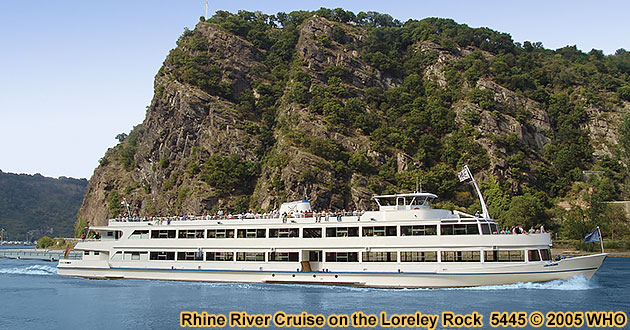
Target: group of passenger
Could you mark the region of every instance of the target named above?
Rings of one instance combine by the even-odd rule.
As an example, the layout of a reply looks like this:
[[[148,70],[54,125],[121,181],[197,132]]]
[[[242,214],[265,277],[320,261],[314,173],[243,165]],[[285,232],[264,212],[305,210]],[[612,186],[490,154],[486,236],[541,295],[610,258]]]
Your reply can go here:
[[[233,214],[225,212],[221,210],[212,215],[198,216],[192,215],[140,217],[135,215],[131,216],[120,216],[111,220],[118,222],[152,222],[158,225],[165,223],[170,224],[171,221],[184,221],[207,220],[233,220],[256,219],[277,219],[281,218],[285,222],[290,218],[315,218],[315,222],[321,222],[322,218],[327,221],[334,217],[339,222],[343,216],[355,216],[360,220],[361,215],[367,211],[363,211],[355,210],[333,210],[329,209],[322,211],[303,211],[299,210],[294,212],[283,212],[281,215],[279,210],[275,210],[262,213],[256,213],[251,211]]]
[[[500,231],[500,234],[537,234],[544,233],[546,232],[543,224],[539,228],[535,229],[534,229],[533,225],[529,230],[525,230],[523,226],[519,225],[517,226],[513,226],[510,230],[510,227],[506,227]]]

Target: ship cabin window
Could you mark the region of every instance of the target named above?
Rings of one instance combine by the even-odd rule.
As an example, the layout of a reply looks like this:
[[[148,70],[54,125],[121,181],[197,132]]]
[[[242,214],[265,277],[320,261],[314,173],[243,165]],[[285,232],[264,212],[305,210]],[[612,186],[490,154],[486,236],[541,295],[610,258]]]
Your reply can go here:
[[[498,227],[496,223],[488,223],[482,222],[480,224],[482,232],[483,235],[498,234]]]
[[[206,261],[233,261],[234,257],[234,253],[232,252],[207,252],[206,255]]]
[[[373,236],[397,236],[397,230],[396,226],[370,226],[368,227],[363,227],[362,230],[362,234],[364,237]]]
[[[179,230],[178,237],[178,238],[183,239],[203,239],[204,237],[204,232],[206,232],[202,229],[198,229],[200,230]]]
[[[123,261],[134,261],[147,260],[147,252],[146,252],[145,252],[125,251],[123,255]]]
[[[154,239],[164,239],[169,238],[167,239],[175,238],[176,236],[176,230],[151,230],[151,238]]]
[[[479,229],[477,224],[441,224],[441,235],[479,235]]]
[[[547,261],[553,260],[552,259],[551,253],[549,249],[541,249],[540,252],[542,259],[542,260]]]
[[[322,236],[322,229],[320,228],[303,228],[303,238],[321,238]]]
[[[291,262],[297,262],[298,260],[298,252],[269,252],[268,255],[268,261],[272,261]]]
[[[525,261],[524,252],[523,250],[496,250],[492,251],[484,251],[484,262],[521,262]]]
[[[129,239],[148,239],[149,237],[149,230],[134,230],[132,234],[129,237]]]
[[[416,196],[410,201],[409,205],[412,206],[412,209],[417,209],[417,207],[423,207],[427,208],[430,207],[431,202],[432,198],[427,196],[426,197]]]
[[[263,252],[238,252],[236,255],[236,260],[239,261],[265,261],[265,253]]]
[[[154,251],[153,251],[149,253],[149,259],[152,260],[175,260],[175,252]]]
[[[362,261],[365,262],[397,262],[397,253],[395,252],[363,252],[362,255]]]
[[[319,262],[319,261],[323,261],[322,255],[322,251],[309,251],[309,253],[308,257],[309,257],[308,261]]]
[[[180,261],[203,261],[203,253],[200,251],[192,251],[190,252],[177,252],[177,260]]]
[[[90,255],[90,251],[84,251],[84,255],[87,256],[89,256]]]
[[[234,229],[210,229],[208,230],[207,231],[207,238],[234,238]]]
[[[238,229],[237,233],[237,237],[240,238],[265,238],[266,236],[266,229]]]
[[[358,262],[358,252],[326,252],[325,256],[326,258],[326,262]]]
[[[111,231],[107,231],[107,236],[109,237],[113,237],[113,232]]]
[[[541,259],[540,255],[538,250],[528,250],[528,261],[532,262],[533,261],[540,261]]]
[[[326,228],[326,237],[357,237],[359,236],[359,232],[358,227],[333,227],[331,228]]]
[[[401,251],[401,262],[437,262],[437,251]]]
[[[93,253],[96,257],[96,255],[100,255],[100,252],[98,251],[94,251]]]
[[[269,231],[269,237],[272,238],[286,238],[299,237],[299,228],[270,228]]]
[[[480,262],[480,251],[441,251],[441,262]]]
[[[401,236],[418,236],[433,235],[437,235],[437,225],[415,225],[413,226],[401,226]]]

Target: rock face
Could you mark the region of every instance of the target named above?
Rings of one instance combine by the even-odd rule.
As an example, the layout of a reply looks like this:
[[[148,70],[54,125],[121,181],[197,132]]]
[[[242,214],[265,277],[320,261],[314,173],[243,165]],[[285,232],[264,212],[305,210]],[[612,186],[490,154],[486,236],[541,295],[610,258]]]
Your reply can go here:
[[[415,154],[407,154],[404,146],[381,147],[378,138],[359,129],[332,125],[329,105],[318,106],[316,101],[320,94],[348,93],[361,102],[361,111],[372,115],[377,111],[375,103],[366,101],[374,90],[382,92],[403,85],[403,77],[369,64],[359,46],[367,40],[367,29],[349,24],[336,23],[315,15],[303,21],[296,29],[297,37],[290,47],[294,54],[286,65],[288,72],[281,72],[270,58],[275,49],[255,44],[212,23],[200,22],[194,30],[182,36],[177,49],[173,50],[155,78],[155,95],[147,111],[145,121],[133,130],[124,142],[107,151],[89,183],[78,217],[93,225],[104,225],[107,219],[127,212],[121,202],[124,198],[134,215],[204,214],[223,209],[238,211],[245,209],[268,210],[278,208],[281,202],[309,197],[314,208],[366,209],[371,207],[371,195],[376,191],[390,191],[395,188],[392,182],[375,176],[391,167],[391,176],[427,167]],[[514,136],[533,154],[525,156],[534,159],[551,140],[548,133],[552,128],[547,111],[537,102],[482,76],[474,85],[465,83],[461,90],[466,93],[474,88],[490,92],[497,107],[491,110],[464,99],[451,104],[455,125],[464,125],[472,113],[478,119],[473,123],[474,143],[487,152],[489,163],[481,171],[482,176],[493,175],[506,180],[513,179],[505,160],[511,153],[495,136]],[[422,70],[420,78],[443,87],[448,86],[448,64],[478,50],[471,47],[462,50],[457,55],[428,40],[410,47],[410,58],[417,55],[432,59]],[[588,128],[599,153],[611,153],[609,146],[617,142],[613,124],[621,117],[609,118],[600,116],[597,108],[589,108],[590,123]],[[227,185],[224,170],[238,179]],[[341,109],[349,108],[348,96],[342,96]],[[330,86],[341,86],[343,90],[337,93]],[[306,94],[308,101],[295,101]],[[482,56],[493,57],[487,51]]]

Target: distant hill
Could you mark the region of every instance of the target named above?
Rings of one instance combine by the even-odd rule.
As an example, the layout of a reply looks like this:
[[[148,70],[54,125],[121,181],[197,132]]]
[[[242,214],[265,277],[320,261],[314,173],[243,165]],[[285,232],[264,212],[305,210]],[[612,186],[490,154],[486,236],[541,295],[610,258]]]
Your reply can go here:
[[[306,193],[315,209],[366,209],[373,207],[372,194],[413,191],[418,177],[423,189],[438,194],[443,207],[475,213],[479,204],[469,185],[460,184],[455,174],[467,163],[483,187],[492,216],[504,226],[545,224],[549,230],[580,228],[566,237],[579,238],[596,226],[611,224],[599,201],[629,198],[627,167],[630,156],[630,52],[623,49],[607,56],[597,49],[584,53],[572,45],[551,51],[538,42],[514,42],[509,34],[482,28],[472,28],[449,19],[433,18],[400,22],[385,14],[324,8],[314,12],[302,11],[272,15],[241,10],[236,14],[220,11],[208,20],[202,19],[193,30],[185,30],[155,77],[155,92],[144,121],[127,134],[119,134],[120,143],[106,152],[89,183],[79,216],[82,223],[105,225],[108,218],[127,213],[120,203],[124,197],[135,215],[204,214],[224,210],[231,212],[276,209],[283,201],[301,199]],[[566,214],[554,207],[558,201],[582,199],[586,195],[593,212]]]
[[[74,222],[89,180],[63,177],[56,179],[43,176],[39,174],[34,175],[6,173],[0,171],[0,227],[5,229],[5,235],[10,240],[25,240],[28,234],[31,239],[37,239],[43,235],[56,236],[74,236]]]

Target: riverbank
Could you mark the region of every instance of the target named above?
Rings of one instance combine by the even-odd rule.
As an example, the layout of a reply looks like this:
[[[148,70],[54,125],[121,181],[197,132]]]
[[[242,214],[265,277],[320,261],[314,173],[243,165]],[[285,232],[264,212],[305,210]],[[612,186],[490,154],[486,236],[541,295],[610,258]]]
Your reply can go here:
[[[551,250],[554,257],[559,255],[566,256],[578,256],[587,255],[600,252],[601,248],[599,242],[591,243],[587,246],[580,240],[554,240],[552,249]],[[609,253],[609,257],[615,257],[626,258],[630,257],[630,249],[626,248],[629,242],[625,241],[606,241],[604,245],[604,252]],[[575,247],[587,247],[589,250],[579,249]]]

